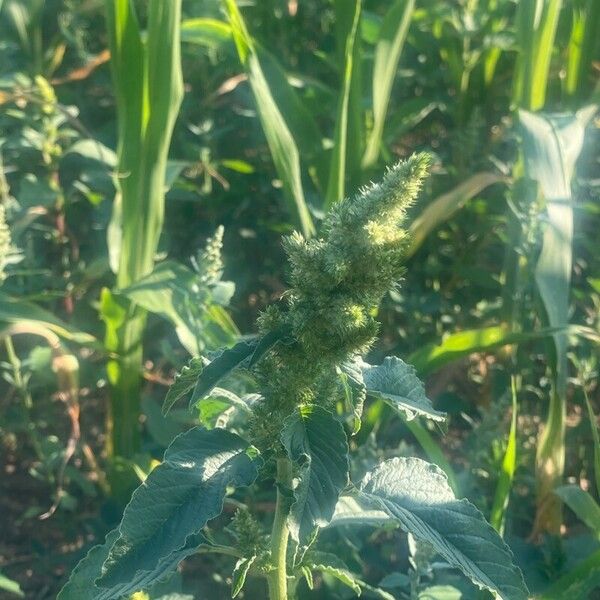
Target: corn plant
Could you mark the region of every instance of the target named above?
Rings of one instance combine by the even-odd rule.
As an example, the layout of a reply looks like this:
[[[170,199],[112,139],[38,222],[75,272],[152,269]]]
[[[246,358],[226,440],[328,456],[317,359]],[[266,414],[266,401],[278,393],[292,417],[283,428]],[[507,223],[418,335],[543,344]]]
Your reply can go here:
[[[374,467],[357,486],[349,481],[349,437],[359,429],[365,397],[380,398],[409,419],[417,417],[441,421],[445,415],[434,409],[412,367],[397,357],[388,357],[379,365],[368,364],[362,357],[376,338],[377,326],[372,311],[401,274],[407,232],[402,228],[405,212],[417,194],[429,164],[427,155],[417,155],[387,171],[383,181],[364,189],[358,196],[335,204],[326,217],[319,236],[309,241],[296,232],[284,241],[291,268],[291,286],[284,301],[266,309],[259,319],[260,337],[242,342],[207,361],[193,359],[168,392],[163,410],[168,411],[180,398],[191,394],[190,406],[209,401],[215,387],[236,369],[248,371],[256,380],[260,393],[247,402],[230,393],[231,403],[243,405],[243,413],[249,415],[244,435],[222,428],[195,427],[175,438],[163,459],[133,496],[120,525],[77,566],[58,599],[113,599],[144,589],[176,567],[185,557],[198,552],[216,552],[234,557],[232,598],[240,592],[248,575],[266,578],[270,600],[290,599],[300,578],[313,585],[313,572],[331,574],[359,594],[367,585],[336,556],[318,551],[317,540],[320,529],[342,525],[395,525],[433,546],[435,551],[479,586],[506,600],[526,600],[528,591],[506,545],[470,502],[456,499],[442,470],[418,458],[394,457]],[[228,487],[249,487],[258,477],[272,479],[276,506],[269,536],[255,517],[242,507],[232,524],[235,546],[216,545],[205,525],[221,513]],[[348,407],[342,413],[336,410],[338,404]]]
[[[574,2],[572,9],[572,25],[568,48],[568,57],[565,82],[565,91],[568,98],[576,104],[584,101],[591,88],[589,78],[594,54],[598,47],[598,35],[600,31],[600,4],[591,0]]]
[[[106,8],[118,121],[118,165],[117,186],[119,191],[115,203],[109,241],[117,288],[126,288],[152,271],[163,222],[166,161],[171,135],[183,93],[179,46],[180,0],[169,2],[149,0],[147,38],[143,39],[133,2],[129,0],[107,0]],[[111,404],[108,441],[110,454],[130,458],[140,447],[138,426],[142,355],[142,337],[145,321],[145,311],[133,302],[116,297],[108,290],[104,290],[101,301],[101,312],[106,325],[106,348],[116,356],[108,362],[108,375],[111,388]]]

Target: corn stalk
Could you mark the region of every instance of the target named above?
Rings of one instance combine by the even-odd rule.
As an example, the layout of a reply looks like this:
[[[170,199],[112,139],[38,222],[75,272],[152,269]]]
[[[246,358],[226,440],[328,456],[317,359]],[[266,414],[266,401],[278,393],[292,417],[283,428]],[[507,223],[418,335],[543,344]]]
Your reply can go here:
[[[165,172],[169,145],[183,92],[180,58],[180,0],[148,0],[147,36],[142,36],[133,0],[106,0],[107,18],[118,123],[118,156],[117,191],[110,231],[111,265],[116,272],[116,290],[126,287],[152,271],[164,217]],[[114,354],[107,367],[111,393],[108,444],[109,456],[131,457],[139,448],[140,441],[138,428],[142,359],[142,339],[145,323],[145,311],[133,303],[104,290],[101,303],[102,316],[106,324],[105,347]]]
[[[562,0],[521,0],[518,5],[516,26],[519,51],[513,90],[513,102],[519,107],[535,111],[544,107],[555,37],[562,4]]]

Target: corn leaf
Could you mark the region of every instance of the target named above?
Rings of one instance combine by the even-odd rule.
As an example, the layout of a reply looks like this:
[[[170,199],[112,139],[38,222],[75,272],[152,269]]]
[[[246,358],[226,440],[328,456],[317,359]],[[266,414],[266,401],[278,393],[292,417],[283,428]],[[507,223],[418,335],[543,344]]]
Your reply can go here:
[[[490,516],[490,523],[502,536],[504,531],[505,516],[517,462],[517,441],[516,437],[517,433],[517,386],[515,376],[511,376],[511,385],[512,413],[510,427],[507,444],[502,463]]]
[[[427,205],[422,211],[412,222],[409,229],[411,238],[409,247],[407,249],[407,256],[411,256],[416,252],[430,232],[447,220],[470,199],[474,197],[484,189],[496,183],[504,181],[503,177],[497,174],[489,172],[482,172],[474,174],[450,191],[440,196]]]
[[[590,108],[577,114],[551,115],[538,115],[522,110],[518,113],[523,131],[523,146],[528,176],[538,182],[540,190],[546,202],[547,222],[544,231],[541,251],[535,270],[535,279],[550,327],[557,328],[566,328],[569,320],[569,302],[572,262],[573,226],[573,199],[571,191],[571,182],[576,162],[583,146],[585,127],[596,108]],[[538,513],[536,519],[536,531],[545,530],[558,531],[561,519],[560,506],[556,501],[549,501],[552,490],[561,480],[564,468],[567,377],[567,349],[568,339],[565,332],[553,334],[555,354],[553,358],[554,384],[551,393],[548,417],[537,451],[538,477]]]

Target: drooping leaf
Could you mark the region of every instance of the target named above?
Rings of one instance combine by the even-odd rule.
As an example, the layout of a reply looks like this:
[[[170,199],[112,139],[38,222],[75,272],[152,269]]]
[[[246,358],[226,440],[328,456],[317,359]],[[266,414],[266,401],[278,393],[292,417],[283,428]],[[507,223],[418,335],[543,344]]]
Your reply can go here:
[[[200,375],[204,367],[204,360],[200,357],[194,357],[184,366],[180,372],[175,375],[175,378],[167,393],[163,404],[162,411],[165,416],[168,413],[175,403],[192,391],[195,386]]]
[[[354,435],[360,430],[362,413],[367,394],[362,375],[361,365],[363,361],[360,357],[357,357],[342,364],[338,370],[344,393],[347,405],[353,413],[354,420],[352,432]]]
[[[255,339],[250,341],[243,340],[235,345],[231,348],[222,350],[200,373],[195,385],[190,401],[190,408],[194,406],[197,402],[208,395],[218,382],[237,368],[248,364],[250,358],[258,346],[259,340]]]
[[[256,555],[239,559],[236,564],[232,576],[232,598],[235,598],[242,590],[248,573],[252,565],[256,559]]]
[[[577,517],[596,533],[600,535],[600,506],[589,493],[585,491],[576,485],[564,485],[556,488],[554,492],[576,515]]]
[[[250,358],[248,367],[251,367],[258,363],[261,358],[276,344],[287,337],[290,334],[286,328],[278,328],[269,332],[260,338]]]
[[[358,597],[361,595],[362,590],[357,580],[349,570],[345,563],[335,554],[323,552],[310,552],[302,562],[302,566],[312,570],[321,572],[330,575],[352,589]]]
[[[577,335],[588,336],[588,332],[581,328],[574,326],[569,327],[568,330],[551,328],[533,332],[527,332],[509,331],[505,325],[498,325],[456,332],[445,337],[441,342],[428,344],[412,353],[409,357],[409,362],[414,365],[420,376],[424,376],[436,370],[449,363],[476,352],[497,348],[505,345],[525,343],[532,340],[541,339],[563,331]]]
[[[407,420],[411,420],[417,416],[422,416],[435,421],[445,421],[445,414],[435,410],[426,395],[424,385],[417,376],[415,368],[396,357],[386,357],[381,365],[373,366],[363,362],[361,366],[363,380],[368,393],[381,398],[396,410],[401,412],[406,416]]]
[[[252,368],[273,346],[286,337],[287,333],[284,329],[278,329],[267,334],[260,338],[249,340],[243,340],[231,348],[223,350],[209,363],[205,365],[198,378],[190,402],[190,408],[207,396],[220,380],[227,376],[234,370],[241,367]]]
[[[395,458],[386,461],[367,474],[361,485],[360,496],[385,512],[416,538],[429,543],[451,565],[458,568],[478,586],[497,593],[501,600],[526,600],[528,596],[521,572],[513,563],[510,550],[493,528],[485,520],[479,510],[466,500],[456,500],[443,472],[435,466],[416,458]]]
[[[108,593],[128,593],[144,587],[164,575],[197,546],[197,535],[208,521],[220,514],[227,486],[249,486],[256,477],[261,460],[247,443],[237,435],[221,429],[206,430],[201,428],[193,428],[175,439],[165,453],[164,461],[150,473],[143,485],[136,490],[125,510],[119,530],[119,536],[111,548],[96,584]]]
[[[347,439],[341,423],[329,412],[323,408],[315,405],[302,405],[286,419],[281,438],[289,457],[299,470],[299,482],[294,491],[295,500],[288,518],[288,526],[293,539],[301,543],[305,542],[316,528],[326,526],[332,518],[339,495],[348,483],[348,474],[349,468]]]

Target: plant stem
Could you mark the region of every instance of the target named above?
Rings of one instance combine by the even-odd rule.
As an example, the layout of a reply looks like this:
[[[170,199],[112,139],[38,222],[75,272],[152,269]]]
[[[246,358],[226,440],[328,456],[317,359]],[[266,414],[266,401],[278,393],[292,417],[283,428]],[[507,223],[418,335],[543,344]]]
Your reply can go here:
[[[278,458],[277,463],[277,495],[276,508],[271,537],[271,555],[275,568],[269,575],[268,582],[270,600],[287,600],[287,550],[289,531],[286,523],[291,503],[289,495],[285,492],[291,490],[292,468],[291,462],[286,458]]]

